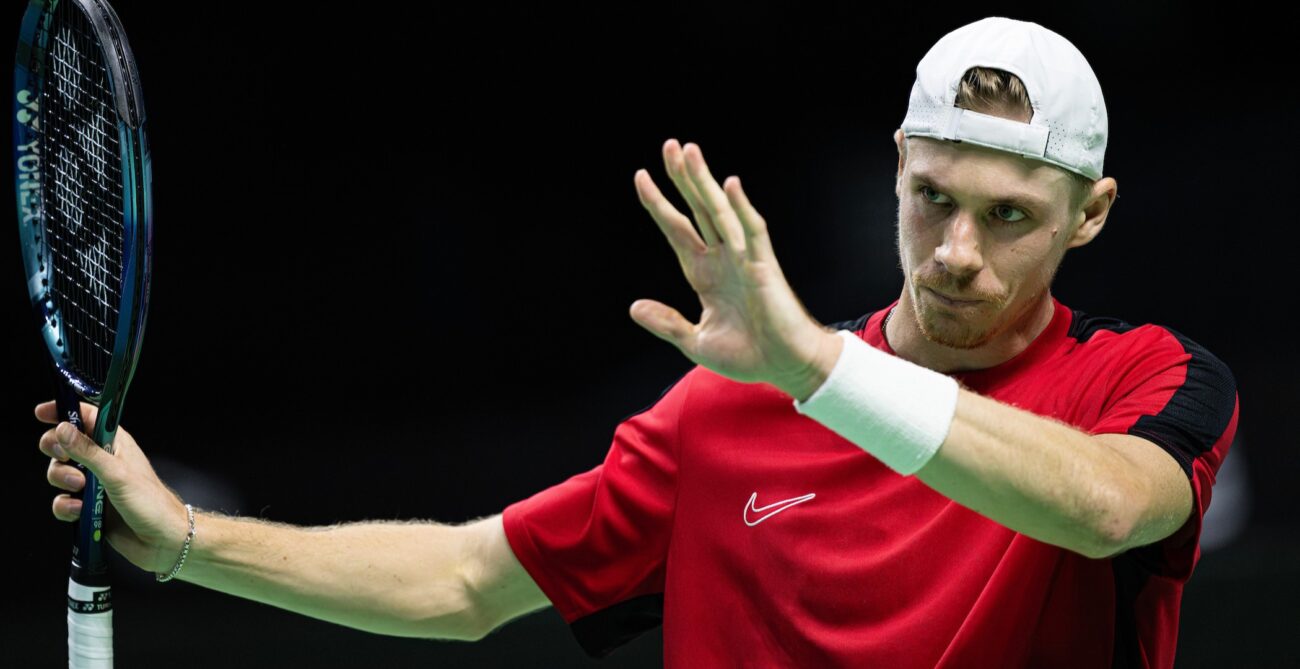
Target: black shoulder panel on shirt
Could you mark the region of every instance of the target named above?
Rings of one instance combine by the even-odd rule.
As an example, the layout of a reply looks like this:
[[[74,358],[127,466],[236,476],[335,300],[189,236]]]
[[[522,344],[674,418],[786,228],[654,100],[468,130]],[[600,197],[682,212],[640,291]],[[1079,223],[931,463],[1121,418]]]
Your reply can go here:
[[[1128,430],[1129,434],[1153,441],[1169,452],[1178,462],[1188,477],[1193,476],[1192,464],[1196,457],[1210,450],[1223,434],[1232,419],[1236,402],[1236,383],[1233,375],[1225,363],[1191,339],[1168,327],[1157,326],[1174,337],[1190,357],[1186,379],[1158,414],[1142,417]],[[1094,317],[1075,310],[1069,336],[1082,343],[1088,341],[1097,331],[1106,330],[1122,334],[1136,327],[1116,318]]]
[[[1176,338],[1190,356],[1185,381],[1158,414],[1141,417],[1129,430],[1130,434],[1150,439],[1166,447],[1179,461],[1188,477],[1192,477],[1192,464],[1196,457],[1212,449],[1223,435],[1233,417],[1236,401],[1236,381],[1228,367],[1206,349],[1180,333],[1161,327]]]
[[[1098,330],[1106,330],[1122,334],[1136,327],[1118,318],[1109,317],[1091,316],[1078,310],[1072,310],[1073,314],[1070,327],[1067,336],[1082,343],[1088,341]]]
[[[632,598],[575,620],[570,627],[579,644],[589,656],[597,658],[605,657],[614,650],[650,630],[663,624],[663,593],[655,593]]]
[[[835,331],[843,329],[848,330],[855,333],[862,329],[875,311],[871,311],[855,319],[845,320],[828,324],[825,326]]]

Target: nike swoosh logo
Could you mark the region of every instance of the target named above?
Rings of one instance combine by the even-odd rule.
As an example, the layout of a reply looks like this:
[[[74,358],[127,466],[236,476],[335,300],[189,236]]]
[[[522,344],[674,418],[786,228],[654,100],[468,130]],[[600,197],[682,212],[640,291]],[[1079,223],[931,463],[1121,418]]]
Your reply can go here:
[[[752,527],[777,514],[798,504],[809,501],[816,497],[814,492],[801,496],[780,501],[761,507],[756,507],[757,492],[753,492],[744,510],[743,518],[746,525]],[[752,518],[750,513],[755,514]]]

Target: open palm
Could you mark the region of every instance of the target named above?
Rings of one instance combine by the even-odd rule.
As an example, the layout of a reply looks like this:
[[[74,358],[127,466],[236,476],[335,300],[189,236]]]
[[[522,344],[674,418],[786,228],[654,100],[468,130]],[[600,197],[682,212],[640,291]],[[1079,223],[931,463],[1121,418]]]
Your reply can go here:
[[[675,345],[690,360],[739,382],[768,382],[783,388],[806,376],[817,357],[824,354],[829,330],[814,321],[787,283],[774,254],[764,220],[752,206],[735,176],[728,178],[722,187],[712,178],[698,146],[689,142],[683,148],[674,140],[668,140],[662,149],[666,171],[691,210],[699,230],[664,197],[645,170],[639,170],[633,179],[640,199],[670,243],[689,283],[698,295],[702,306],[700,322],[694,325],[673,308],[653,300],[639,299],[630,306],[630,317],[651,332]]]

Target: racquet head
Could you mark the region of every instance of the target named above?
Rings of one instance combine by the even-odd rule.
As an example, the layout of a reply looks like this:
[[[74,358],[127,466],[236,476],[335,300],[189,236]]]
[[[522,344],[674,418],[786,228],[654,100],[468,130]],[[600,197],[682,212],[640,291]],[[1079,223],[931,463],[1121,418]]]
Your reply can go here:
[[[31,2],[23,21],[15,67],[15,181],[19,226],[31,302],[47,352],[60,379],[85,400],[100,407],[95,441],[110,445],[139,351],[147,307],[152,236],[150,157],[146,141],[144,109],[136,66],[118,17],[103,0],[38,0]]]

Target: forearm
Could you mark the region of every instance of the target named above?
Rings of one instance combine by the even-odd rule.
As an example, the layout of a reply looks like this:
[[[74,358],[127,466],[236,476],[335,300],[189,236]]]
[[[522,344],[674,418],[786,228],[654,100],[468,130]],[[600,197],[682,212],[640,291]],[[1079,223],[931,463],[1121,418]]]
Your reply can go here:
[[[887,459],[895,467],[923,459],[920,469],[906,471],[949,498],[1009,528],[1039,540],[1097,558],[1111,554],[1130,539],[1134,517],[1131,509],[1143,501],[1144,489],[1133,479],[1132,468],[1119,453],[1094,437],[1062,423],[1005,404],[954,385],[955,406],[951,415],[937,408],[914,411],[914,407],[939,407],[947,390],[936,374],[865,347],[846,352],[837,335],[827,335],[818,357],[808,366],[808,375],[782,387],[800,403],[813,402],[801,408],[864,449],[883,458],[882,439],[888,450],[899,436],[889,433],[889,423],[926,424],[925,449],[916,452],[912,443]],[[840,369],[837,383],[829,383],[831,371]],[[931,443],[939,448],[931,454],[925,453]],[[889,391],[876,393],[882,383]],[[833,388],[823,393],[817,392],[824,386]]]
[[[201,511],[195,519],[198,532],[179,578],[205,587],[362,630],[400,636],[472,639],[481,635],[466,577],[467,551],[464,528],[427,523],[362,523],[310,529]]]
[[[177,578],[220,591],[355,628],[389,635],[465,639],[479,638],[496,624],[543,605],[546,599],[511,553],[500,515],[452,527],[429,522],[369,522],[310,529],[199,510],[195,515],[195,534]],[[131,434],[119,426],[113,452],[106,451],[70,424],[63,423],[41,435],[40,450],[52,458],[46,477],[51,484],[76,494],[85,484],[84,475],[65,461],[72,459],[90,469],[103,482],[114,511],[105,523],[107,540],[118,553],[143,570],[165,573],[173,568],[190,526],[183,501],[161,482]],[[55,499],[54,515],[69,522],[79,518],[80,502],[62,494]],[[60,419],[54,401],[37,406],[37,418],[53,425]],[[88,426],[97,418],[97,408],[81,404]]]
[[[937,453],[915,475],[934,490],[1006,527],[1036,539],[1094,557],[1106,556],[1126,533],[1124,507],[1137,487],[1129,478],[1121,456],[1085,433],[1071,427],[963,389],[959,390],[956,412],[948,435]]]

